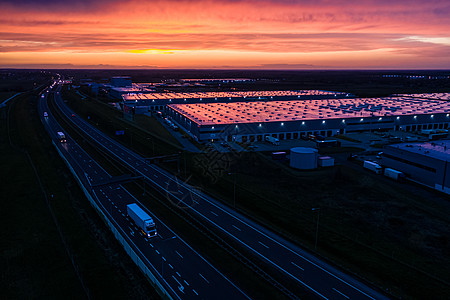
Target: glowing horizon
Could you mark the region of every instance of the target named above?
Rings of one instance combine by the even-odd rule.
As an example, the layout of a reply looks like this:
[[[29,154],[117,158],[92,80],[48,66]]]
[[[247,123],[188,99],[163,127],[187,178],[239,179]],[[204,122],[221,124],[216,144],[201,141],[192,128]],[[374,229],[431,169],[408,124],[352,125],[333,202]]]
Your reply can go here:
[[[58,0],[7,0],[0,3],[0,68],[111,68],[248,69],[450,69],[450,4],[444,0],[412,1],[363,0],[353,3],[349,1],[313,0],[296,1],[292,0],[225,0],[220,1],[200,0],[171,0],[141,1],[133,0],[113,1],[99,0],[95,1],[75,0],[69,2]]]

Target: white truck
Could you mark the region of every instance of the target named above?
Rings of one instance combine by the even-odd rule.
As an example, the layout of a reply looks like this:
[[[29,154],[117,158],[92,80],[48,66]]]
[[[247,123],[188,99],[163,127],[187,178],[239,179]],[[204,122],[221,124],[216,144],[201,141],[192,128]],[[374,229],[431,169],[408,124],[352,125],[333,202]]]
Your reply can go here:
[[[363,167],[376,173],[377,174],[381,174],[382,172],[382,167],[378,164],[374,162],[370,161],[364,161]]]
[[[271,136],[267,136],[265,137],[265,141],[266,141],[273,144],[274,145],[278,145],[280,144],[279,139],[276,138]]]
[[[400,171],[390,168],[385,168],[384,173],[385,176],[397,181],[402,181],[405,177],[404,173]]]
[[[152,218],[142,209],[135,203],[134,203],[127,205],[127,214],[134,222],[140,229],[145,236],[148,237],[152,237],[157,235],[156,226]]]
[[[62,132],[57,132],[58,137],[61,143],[65,143],[66,142],[66,138],[64,133]]]

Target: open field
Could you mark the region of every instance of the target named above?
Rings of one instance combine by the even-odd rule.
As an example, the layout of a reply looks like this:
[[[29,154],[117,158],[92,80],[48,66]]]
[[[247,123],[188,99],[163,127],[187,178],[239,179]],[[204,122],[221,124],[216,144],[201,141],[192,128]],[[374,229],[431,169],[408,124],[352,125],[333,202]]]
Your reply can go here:
[[[36,106],[37,94],[27,94],[14,100],[11,112],[10,132],[13,143],[28,152],[45,191],[41,190],[32,166],[25,153],[10,146],[7,133],[6,119],[1,119],[1,169],[7,176],[0,182],[2,193],[1,211],[8,212],[2,220],[2,241],[0,265],[2,277],[1,283],[2,295],[7,298],[84,298],[88,295],[93,298],[158,298],[157,294],[150,289],[145,279],[131,261],[102,222],[77,185],[54,149],[38,118]],[[46,198],[50,201],[47,205]]]
[[[205,176],[204,170],[196,168],[188,169],[188,174],[193,174],[192,182],[232,205],[234,182],[236,176],[236,206],[244,212],[310,249],[314,249],[317,215],[310,209],[320,207],[320,224],[317,253],[380,286],[386,288],[396,296],[420,299],[432,295],[439,299],[450,293],[450,270],[448,262],[450,247],[447,236],[450,226],[448,216],[450,205],[446,196],[427,191],[417,194],[406,185],[398,184],[351,166],[344,165],[329,169],[320,169],[316,171],[298,171],[290,168],[284,164],[272,161],[268,155],[253,153],[241,153],[239,157],[232,157],[229,170],[222,172],[211,183],[211,176]],[[195,154],[190,157],[195,162]],[[233,175],[225,175],[230,171]],[[192,166],[192,161],[186,165]]]
[[[204,86],[182,87],[167,86],[161,87],[160,91],[217,91],[240,90],[288,90],[317,89],[352,93],[359,97],[376,97],[387,96],[391,94],[398,93],[450,92],[450,81],[445,79],[427,80],[413,80],[406,78],[383,78],[382,74],[415,75],[429,75],[433,76],[448,75],[448,70],[368,70],[303,70],[297,71],[287,70],[181,70],[67,70],[63,73],[76,78],[88,78],[104,82],[106,77],[131,75],[133,82],[161,82],[168,79],[197,78],[244,78],[255,79],[255,82],[210,84]]]

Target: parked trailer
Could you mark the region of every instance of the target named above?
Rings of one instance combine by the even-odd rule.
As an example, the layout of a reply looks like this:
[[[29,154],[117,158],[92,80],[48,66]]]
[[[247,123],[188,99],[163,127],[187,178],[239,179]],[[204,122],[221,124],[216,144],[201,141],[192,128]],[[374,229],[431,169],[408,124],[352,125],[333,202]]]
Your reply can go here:
[[[128,215],[135,223],[140,229],[145,236],[152,237],[157,235],[156,226],[152,218],[143,210],[135,203],[134,203],[127,205],[127,213]]]
[[[377,174],[381,174],[382,172],[382,167],[378,164],[374,162],[368,161],[364,161],[364,163],[363,167],[376,173]]]
[[[384,173],[385,176],[393,179],[397,181],[402,181],[405,177],[404,173],[400,171],[393,169],[389,168],[385,168]]]

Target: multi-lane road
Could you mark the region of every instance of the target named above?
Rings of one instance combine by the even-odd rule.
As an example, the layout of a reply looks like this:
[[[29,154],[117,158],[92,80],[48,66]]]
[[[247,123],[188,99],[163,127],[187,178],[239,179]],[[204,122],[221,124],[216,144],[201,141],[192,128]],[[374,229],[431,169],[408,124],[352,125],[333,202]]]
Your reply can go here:
[[[146,210],[155,220],[157,224],[158,236],[150,238],[144,237],[133,222],[126,215],[126,205],[131,203],[140,202],[118,183],[107,184],[114,181],[109,174],[72,139],[54,118],[47,104],[47,96],[52,93],[57,97],[59,92],[47,92],[42,93],[39,103],[39,112],[41,119],[53,142],[77,176],[103,213],[117,229],[128,243],[174,299],[250,299],[247,295],[229,279],[207,261],[151,212]],[[66,133],[66,142],[62,143],[57,134],[60,130]],[[48,112],[48,116],[44,117],[44,112]]]
[[[242,246],[255,256],[276,268],[284,274],[286,278],[303,286],[319,298],[326,299],[386,299],[386,296],[365,284],[319,259],[264,227],[256,223],[198,190],[158,167],[147,163],[146,159],[135,153],[92,126],[77,115],[65,105],[59,93],[55,98],[58,108],[65,116],[69,120],[82,131],[84,135],[97,143],[97,147],[107,152],[124,165],[144,178],[153,188],[166,196],[168,200],[185,207],[203,223],[207,224]]]

